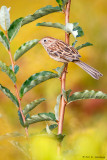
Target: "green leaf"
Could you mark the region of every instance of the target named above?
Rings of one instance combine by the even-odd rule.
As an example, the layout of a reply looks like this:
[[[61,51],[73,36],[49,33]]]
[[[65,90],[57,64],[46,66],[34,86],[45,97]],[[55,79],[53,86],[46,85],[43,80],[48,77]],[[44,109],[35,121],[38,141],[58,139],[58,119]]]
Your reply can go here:
[[[56,137],[56,139],[60,142],[62,142],[65,136],[66,135],[59,134],[54,136]]]
[[[26,121],[24,125],[25,125],[25,127],[31,124],[43,121],[55,121],[56,122],[55,114],[50,112],[48,113],[40,113],[36,115],[31,116],[31,117],[26,119]]]
[[[77,42],[77,40],[74,40],[76,41],[72,43],[72,47],[75,47],[75,45]]]
[[[28,113],[25,118],[25,119],[30,118],[30,114]]]
[[[81,45],[75,48],[78,50],[84,47],[91,46],[94,44],[87,42],[86,43]]]
[[[14,67],[14,72],[16,75],[19,70],[19,67],[20,66],[16,65]],[[9,67],[12,71],[12,65],[11,65]]]
[[[24,124],[22,116],[20,110],[18,110],[18,114],[20,123],[24,128]],[[27,125],[27,127],[28,127],[28,126]]]
[[[25,81],[21,87],[20,92],[20,97],[23,97],[24,94],[34,87],[43,82],[52,78],[58,78],[58,74],[48,71],[43,71],[38,73],[37,73],[33,75]]]
[[[78,37],[85,35],[84,34],[84,33],[81,27],[76,25],[78,25],[78,23],[68,23],[65,25],[58,23],[47,22],[43,22],[41,23],[37,23],[36,26],[44,26],[58,28],[63,30],[68,33],[71,33],[75,38]]]
[[[16,75],[19,70],[19,66],[17,65],[16,65],[14,67],[14,72]]]
[[[78,33],[79,34],[75,37],[80,37],[84,35],[84,33],[81,27],[79,26],[78,26],[74,28],[73,31],[77,31]]]
[[[67,4],[68,0],[56,0],[56,1],[58,4],[60,8],[64,9],[65,5]]]
[[[78,100],[87,99],[107,99],[107,94],[104,93],[100,91],[96,91],[92,90],[90,91],[86,90],[82,92],[76,92],[71,95],[68,99],[68,103]]]
[[[35,100],[29,104],[27,104],[23,110],[23,114],[25,115],[30,111],[33,109],[42,102],[46,100],[44,98],[40,98],[42,99]]]
[[[57,102],[54,109],[55,113],[56,120],[59,120],[59,106],[61,98],[61,94],[57,96]]]
[[[67,0],[62,0],[63,4],[64,7],[67,3],[69,1]]]
[[[56,69],[52,69],[55,70],[58,74],[60,78],[61,76],[61,75],[64,70],[66,64],[65,64],[61,67],[57,67]]]
[[[0,62],[0,66],[1,70],[7,74],[13,82],[14,84],[16,81],[16,77],[14,72],[7,66],[6,65],[6,64],[1,61]]]
[[[10,47],[10,46],[7,38],[4,33],[0,30],[0,41],[4,46],[8,51]]]
[[[68,102],[68,98],[70,97],[70,94],[72,90],[70,89],[66,91],[66,94],[67,100]]]
[[[20,151],[26,156],[29,158],[27,159],[31,159],[30,155],[29,157],[29,152],[27,147],[20,144],[19,142],[15,141],[11,140],[13,141],[9,141],[10,143]]]
[[[34,40],[29,41],[20,46],[20,48],[15,52],[14,57],[15,62],[17,60],[25,53],[37,44],[39,41],[38,39],[34,39]]]
[[[68,99],[72,90],[70,89],[66,91],[62,89],[62,94],[64,98],[65,101],[68,102]]]
[[[65,90],[63,88],[62,90],[62,94],[64,98],[64,99],[67,103],[67,95]]]
[[[10,8],[5,7],[7,6],[2,6],[0,10],[0,24],[2,28],[6,31],[9,29],[10,25],[10,16],[9,12]]]
[[[56,0],[57,4],[58,2],[59,7],[61,7],[63,5],[62,0]]]
[[[59,126],[57,124],[53,124],[49,126],[49,128],[51,131]],[[42,133],[46,133],[46,128],[45,128],[40,132]]]
[[[10,98],[13,103],[18,107],[19,107],[19,104],[17,99],[10,91],[10,90],[0,84],[0,90],[9,98]]]
[[[61,29],[65,31],[65,25],[58,23],[47,22],[43,22],[41,23],[37,23],[36,26],[41,26],[52,27]]]
[[[57,124],[53,124],[49,126],[49,128],[51,131],[59,126]]]
[[[22,25],[22,26],[35,20],[51,13],[52,13],[56,12],[61,11],[60,7],[56,6],[57,7],[51,7],[53,6],[49,5],[48,6],[41,8],[34,13],[34,14],[26,16],[23,20]]]
[[[21,26],[23,18],[22,17],[18,19],[17,19],[14,21],[13,22],[10,26],[9,30],[8,31],[8,36],[10,41],[14,39],[14,38],[17,34]]]

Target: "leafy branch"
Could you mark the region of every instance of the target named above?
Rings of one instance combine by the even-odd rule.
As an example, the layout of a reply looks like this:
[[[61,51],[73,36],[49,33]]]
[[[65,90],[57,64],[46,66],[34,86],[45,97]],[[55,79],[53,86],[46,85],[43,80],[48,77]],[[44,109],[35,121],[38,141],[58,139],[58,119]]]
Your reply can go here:
[[[54,69],[57,73],[56,73],[49,71],[43,71],[36,73],[32,75],[28,78],[23,83],[20,89],[18,89],[17,84],[17,78],[16,74],[19,70],[19,66],[15,65],[14,61],[16,61],[20,58],[28,51],[33,47],[37,45],[39,41],[39,39],[34,39],[24,43],[15,51],[14,55],[14,59],[13,59],[10,47],[10,43],[16,36],[19,31],[23,25],[27,24],[37,19],[49,14],[62,11],[65,15],[65,20],[66,24],[65,25],[58,23],[47,22],[37,23],[36,27],[37,26],[41,26],[57,28],[62,29],[65,33],[65,42],[70,45],[69,41],[71,33],[75,39],[84,35],[83,29],[76,22],[74,23],[69,23],[69,19],[70,9],[71,0],[56,0],[59,6],[55,7],[50,6],[50,5],[39,9],[33,14],[29,15],[25,17],[21,17],[17,19],[10,24],[10,16],[9,12],[10,8],[5,7],[7,6],[2,6],[0,12],[0,24],[2,28],[5,31],[0,31],[0,42],[3,44],[7,51],[10,57],[11,62],[11,66],[7,66],[4,62],[0,61],[0,67],[1,71],[7,74],[8,76],[12,81],[16,92],[16,96],[7,88],[0,84],[0,89],[18,108],[18,114],[20,122],[20,124],[24,127],[26,132],[26,136],[28,136],[28,128],[31,124],[44,121],[51,121],[55,123],[57,123],[48,127],[48,125],[44,130],[49,134],[50,134],[55,137],[60,141],[62,141],[64,137],[64,135],[62,135],[64,118],[65,109],[66,105],[73,102],[74,101],[86,99],[107,99],[107,94],[104,93],[100,91],[96,91],[92,90],[90,91],[86,90],[82,92],[76,92],[71,95],[71,90],[66,91],[65,87],[66,77],[67,68],[68,64],[65,64],[61,67],[56,67],[58,68]],[[39,113],[35,115],[30,115],[30,112],[40,104],[45,101],[45,98],[41,98],[33,100],[33,101],[28,104],[22,109],[22,106],[21,101],[25,93],[26,93],[38,85],[48,80],[53,79],[51,78],[56,78],[61,80],[61,93],[57,98],[57,102],[55,106],[55,114],[51,112],[47,113]],[[87,42],[84,44],[79,45],[81,46],[74,46],[78,43],[76,39],[72,44],[72,46],[76,48],[78,50],[80,49],[88,46],[92,46],[92,43]],[[52,130],[57,127],[58,125],[58,135],[53,135],[51,131]],[[13,144],[18,147],[21,148],[20,144],[14,143]],[[59,113],[59,109],[60,103],[61,101],[60,114]]]

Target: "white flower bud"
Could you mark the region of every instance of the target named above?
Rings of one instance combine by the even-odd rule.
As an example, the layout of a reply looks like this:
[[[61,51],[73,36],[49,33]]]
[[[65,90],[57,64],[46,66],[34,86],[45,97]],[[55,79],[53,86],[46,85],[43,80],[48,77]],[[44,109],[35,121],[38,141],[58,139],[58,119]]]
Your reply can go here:
[[[72,33],[72,35],[76,38],[78,34],[78,30],[74,30],[76,31],[72,30],[74,29],[74,27],[73,23],[68,23],[65,25],[65,29],[68,33]]]
[[[10,25],[10,16],[9,12],[10,8],[5,7],[7,6],[2,6],[0,12],[0,24],[2,28],[6,31],[9,29]]]

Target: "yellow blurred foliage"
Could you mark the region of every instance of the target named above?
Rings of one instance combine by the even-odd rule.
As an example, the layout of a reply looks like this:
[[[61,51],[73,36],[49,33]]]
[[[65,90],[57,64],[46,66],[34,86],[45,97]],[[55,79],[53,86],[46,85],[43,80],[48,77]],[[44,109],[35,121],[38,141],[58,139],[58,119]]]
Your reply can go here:
[[[51,160],[49,159],[53,160],[57,160],[57,148],[58,142],[54,139],[48,137],[48,136],[38,135],[40,136],[35,136],[35,138],[32,138],[31,143],[31,149],[30,147],[32,156],[34,159],[43,160]]]

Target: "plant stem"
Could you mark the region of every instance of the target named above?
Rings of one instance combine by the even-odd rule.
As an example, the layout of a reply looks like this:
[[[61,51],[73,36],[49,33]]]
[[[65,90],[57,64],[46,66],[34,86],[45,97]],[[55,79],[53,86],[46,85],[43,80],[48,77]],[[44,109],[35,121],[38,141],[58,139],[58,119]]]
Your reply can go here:
[[[66,100],[65,102],[63,95],[61,99],[61,104],[60,113],[58,127],[58,134],[62,134],[63,128],[64,116],[66,104]],[[61,77],[61,94],[63,89],[64,90],[65,90],[65,86],[66,78],[67,68],[68,64],[66,62],[64,70]],[[71,0],[68,0],[68,3],[66,4],[65,17],[65,24],[68,23],[69,23],[69,18],[70,8]],[[65,33],[65,41],[68,45],[69,44],[69,40],[70,34]]]
[[[19,103],[19,111],[20,111],[23,121],[25,123],[25,117],[22,110],[22,107],[21,107],[21,100],[19,95],[19,92],[17,87],[17,84],[16,83],[14,85],[17,97]],[[12,57],[11,51],[9,47],[8,53],[10,57],[11,63],[12,64],[12,69],[14,73],[14,62]],[[26,136],[28,137],[28,130],[27,127],[25,128]],[[8,35],[7,32],[5,32],[8,40],[9,41]],[[9,42],[10,43],[10,42]]]

